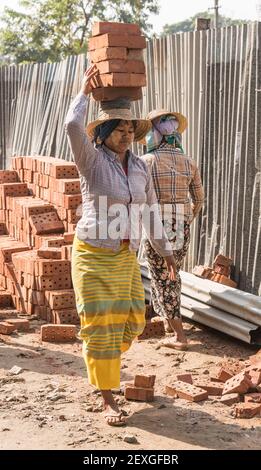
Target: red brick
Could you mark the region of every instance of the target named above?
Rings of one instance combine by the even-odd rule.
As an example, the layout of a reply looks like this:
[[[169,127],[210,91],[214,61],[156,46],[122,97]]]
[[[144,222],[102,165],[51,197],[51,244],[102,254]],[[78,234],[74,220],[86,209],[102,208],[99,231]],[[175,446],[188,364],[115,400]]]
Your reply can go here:
[[[189,384],[193,384],[193,382],[192,375],[188,373],[184,373],[186,374],[177,374],[176,377],[176,381],[181,381]]]
[[[231,394],[223,395],[220,400],[221,403],[226,405],[229,406],[230,406],[236,403],[240,402],[240,395],[237,393],[233,393]]]
[[[103,87],[99,88],[96,88],[92,90],[92,95],[95,101],[108,101],[113,100],[119,98],[127,98],[131,101],[141,100],[142,96],[142,88],[140,87],[119,87],[115,88],[111,87]]]
[[[8,319],[8,323],[12,324],[11,325],[15,326],[16,329],[20,331],[29,331],[30,325],[29,321],[26,319],[17,318],[13,319]]]
[[[247,403],[261,403],[261,393],[251,393],[244,396],[244,401]]]
[[[0,308],[12,306],[12,298],[10,294],[11,293],[7,293],[4,291],[2,292],[0,292]]]
[[[70,178],[66,179],[59,179],[56,184],[57,186],[57,191],[62,193],[65,194],[78,194],[81,192],[80,189],[80,180],[75,178],[69,179]]]
[[[0,170],[0,184],[7,183],[19,182],[18,181],[18,175],[16,171],[14,170]]]
[[[38,237],[36,235],[37,240],[38,240],[41,247],[45,247],[49,248],[56,247],[62,247],[64,244],[64,240],[62,236],[58,236],[56,237],[52,236]]]
[[[29,285],[31,287],[37,290],[51,290],[68,289],[72,288],[71,274],[69,272],[68,274],[53,276],[44,276],[36,277],[30,280]]]
[[[12,254],[19,252],[23,252],[30,249],[29,248],[26,244],[25,244],[21,242],[15,241],[10,237],[8,237],[8,242],[9,240],[8,246],[10,247],[3,247],[3,249],[0,245],[0,261],[2,258],[2,261],[6,263],[10,263],[12,260]]]
[[[71,308],[75,308],[75,295],[73,289],[66,289],[68,290],[52,291],[47,291],[46,293],[48,305],[50,306],[50,308],[55,310]]]
[[[44,291],[40,291],[29,289],[28,292],[28,300],[31,304],[35,305],[44,306],[45,304],[45,293]]]
[[[130,60],[135,60],[144,61],[144,53],[142,49],[128,49],[127,52],[127,59]]]
[[[57,275],[57,276],[70,273],[71,271],[71,263],[67,260],[57,260],[49,259],[43,260],[39,259],[34,262],[35,268],[35,275],[38,276],[53,276]]]
[[[64,231],[64,229],[62,221],[60,221],[56,212],[48,212],[48,213],[36,215],[32,215],[29,219],[29,222],[31,226],[33,234],[37,235],[41,234],[52,233],[60,233]]]
[[[113,72],[124,73],[128,73],[145,74],[145,65],[142,61],[130,60],[110,60],[108,61],[103,61],[98,63],[97,66],[101,74],[105,74]]]
[[[129,400],[133,400],[145,402],[150,402],[154,400],[154,390],[153,388],[149,388],[135,387],[135,386],[131,384],[127,384],[125,388],[125,390],[124,394],[126,399]]]
[[[225,382],[224,388],[223,391],[223,395],[233,393],[238,393],[242,394],[246,393],[251,386],[251,382],[247,373],[243,372],[241,372]]]
[[[71,260],[72,256],[72,251],[73,245],[66,245],[61,248],[62,252],[62,258],[67,260]]]
[[[256,388],[261,382],[261,368],[260,366],[259,370],[249,370],[248,373],[252,384],[252,388]]]
[[[220,277],[218,281],[220,283],[226,285],[230,287],[235,288],[237,287],[237,283],[231,279],[226,276],[222,275],[220,275]]]
[[[76,165],[73,163],[63,161],[63,163],[59,162],[52,163],[50,167],[50,176],[57,179],[72,178],[79,178],[79,174]]]
[[[99,36],[93,37],[89,39],[89,48],[88,46],[89,51],[106,47],[126,47],[130,49],[146,49],[146,40],[144,36],[137,36],[125,34],[117,34],[109,33]]]
[[[47,321],[47,307],[45,306],[36,305],[35,307],[34,305],[34,315],[35,313],[38,317],[39,318],[43,320]]]
[[[136,35],[140,35],[141,31],[139,25],[133,23],[129,23],[105,22],[96,22],[93,24],[92,31],[92,36],[96,36],[101,35],[108,33],[121,34]]]
[[[4,196],[14,196],[12,197],[20,196],[24,196],[28,195],[28,188],[26,183],[22,183],[18,182],[16,183],[5,183],[1,185],[1,191]]]
[[[65,342],[74,341],[76,338],[76,327],[73,325],[59,325],[47,324],[41,326],[41,339],[42,341],[51,342]]]
[[[101,74],[99,75],[99,79],[101,83],[102,86],[107,87],[139,87],[146,86],[146,75],[144,74],[138,73],[140,74],[132,73],[122,73],[112,72],[114,73]]]
[[[106,47],[98,49],[89,52],[89,56],[92,63],[97,63],[101,61],[117,59],[120,60],[126,60],[127,58],[127,48],[125,47]]]
[[[221,254],[218,254],[215,259],[213,265],[215,266],[216,264],[226,266],[231,266],[233,260]]]
[[[211,273],[212,271],[212,269],[208,267],[206,267],[202,265],[198,265],[193,268],[192,273],[197,276],[200,277],[207,279]]]
[[[149,376],[141,375],[135,375],[134,382],[134,386],[140,388],[150,388],[150,389],[154,387],[156,376],[154,375],[147,375]]]
[[[230,274],[230,268],[225,266],[219,265],[215,265],[214,268],[214,272],[225,276],[226,277],[228,277]]]
[[[23,208],[23,217],[29,218],[29,217],[33,215],[37,215],[46,213],[55,212],[55,210],[54,206],[43,201],[42,204],[38,204],[40,203],[35,204],[31,202],[31,204]]]
[[[181,381],[177,381],[173,383],[168,385],[167,384],[165,390],[167,395],[169,395],[175,397],[176,395],[180,398],[182,398],[191,401],[196,402],[204,400],[208,398],[208,393],[204,390],[193,385]]]
[[[235,375],[232,370],[221,367],[217,372],[216,376],[218,377],[216,378],[222,382],[225,382],[230,379]]]
[[[150,338],[159,337],[165,336],[165,332],[164,323],[163,321],[159,321],[155,322],[147,321],[144,329],[142,334],[139,336],[138,337],[139,340],[142,340]]]
[[[17,318],[17,312],[14,308],[12,309],[5,309],[1,308],[0,311],[0,319],[2,320],[6,320],[8,321],[11,317],[11,319],[16,318]],[[12,301],[13,303],[13,298]]]
[[[64,242],[70,244],[72,244],[73,243],[75,234],[72,232],[66,232],[63,234]]]
[[[208,395],[221,396],[223,391],[224,386],[223,384],[219,382],[215,382],[208,379],[202,378],[197,378],[193,379],[193,384],[207,391],[208,393]]]
[[[248,419],[260,414],[261,408],[261,404],[253,403],[241,403],[237,405],[236,406],[234,410],[234,416],[238,418],[244,418]]]
[[[64,310],[52,310],[54,321],[57,324],[79,324],[80,320],[76,309],[74,308],[67,308]]]
[[[2,321],[1,323],[0,321],[0,334],[8,335],[12,333],[12,332],[16,330],[16,326],[15,326],[11,324],[6,321]]]
[[[82,203],[82,196],[80,195],[63,195],[63,207],[65,207],[67,209],[77,209],[79,205],[83,204]]]
[[[51,259],[60,260],[62,257],[61,249],[59,248],[47,248],[43,249],[39,249],[37,250],[37,254],[40,258]]]
[[[259,349],[259,351],[255,354],[249,357],[249,358],[251,364],[255,364],[261,362],[261,349]]]

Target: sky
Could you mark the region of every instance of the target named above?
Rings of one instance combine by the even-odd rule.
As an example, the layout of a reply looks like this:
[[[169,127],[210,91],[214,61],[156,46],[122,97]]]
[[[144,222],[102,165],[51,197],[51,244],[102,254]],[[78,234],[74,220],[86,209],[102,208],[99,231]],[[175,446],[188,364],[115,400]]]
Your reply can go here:
[[[154,32],[160,33],[165,24],[170,24],[184,20],[192,16],[201,11],[205,11],[214,6],[214,0],[159,0],[160,7],[160,11],[159,15],[151,15],[150,22],[152,23]],[[257,20],[261,21],[261,0],[219,0],[220,8],[220,14],[239,19],[253,20]],[[0,13],[5,5],[15,9],[19,4],[19,0],[0,0]],[[257,9],[258,3],[260,10]]]

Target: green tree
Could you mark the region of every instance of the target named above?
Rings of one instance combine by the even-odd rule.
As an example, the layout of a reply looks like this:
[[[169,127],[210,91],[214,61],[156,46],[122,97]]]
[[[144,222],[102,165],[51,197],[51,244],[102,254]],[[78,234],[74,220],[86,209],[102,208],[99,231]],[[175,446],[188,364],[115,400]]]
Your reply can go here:
[[[212,24],[214,21],[214,14],[206,11],[205,12],[201,12],[183,21],[172,24],[166,24],[163,28],[162,35],[179,33],[184,32],[194,31],[195,29],[196,18],[210,18]],[[239,25],[247,22],[246,20],[234,19],[225,16],[219,15],[219,27],[222,27],[234,25]]]
[[[87,49],[87,39],[90,34],[93,21],[114,21],[139,23],[145,35],[152,28],[147,19],[151,13],[157,14],[159,10],[158,0],[24,0],[19,2],[22,8],[22,13],[6,7],[0,20],[2,25],[0,32],[0,54],[3,63],[18,63],[58,61],[69,55],[84,53]]]

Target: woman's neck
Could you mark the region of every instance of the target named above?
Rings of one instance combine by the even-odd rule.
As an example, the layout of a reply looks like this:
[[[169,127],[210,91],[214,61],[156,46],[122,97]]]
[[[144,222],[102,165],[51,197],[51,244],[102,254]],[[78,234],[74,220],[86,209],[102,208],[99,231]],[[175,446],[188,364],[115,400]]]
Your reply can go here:
[[[123,152],[125,153],[118,154],[118,158],[119,158],[123,166],[127,161],[127,152]]]

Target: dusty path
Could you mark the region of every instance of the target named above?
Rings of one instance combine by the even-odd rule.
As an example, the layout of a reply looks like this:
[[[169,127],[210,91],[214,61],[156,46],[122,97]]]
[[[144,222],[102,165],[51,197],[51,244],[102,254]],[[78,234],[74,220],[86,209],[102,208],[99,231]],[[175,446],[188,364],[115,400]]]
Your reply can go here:
[[[230,414],[232,409],[221,404],[213,397],[202,403],[190,403],[180,399],[174,400],[164,395],[164,386],[168,378],[174,377],[176,373],[187,371],[206,375],[226,356],[241,360],[246,359],[257,350],[231,338],[206,328],[190,323],[184,323],[192,345],[188,352],[178,352],[165,348],[156,349],[157,339],[135,342],[131,350],[126,353],[122,362],[122,383],[133,380],[135,373],[156,373],[156,400],[149,404],[134,402],[126,402],[122,394],[116,397],[130,416],[127,428],[115,428],[105,425],[100,411],[100,396],[88,385],[85,368],[81,355],[81,343],[58,345],[40,342],[40,323],[33,320],[31,333],[21,333],[0,337],[0,449],[147,449],[261,449],[261,418],[236,419]],[[6,373],[15,365],[22,367],[24,371],[16,376],[11,376]],[[122,440],[126,433],[135,436],[138,442],[132,445]]]

